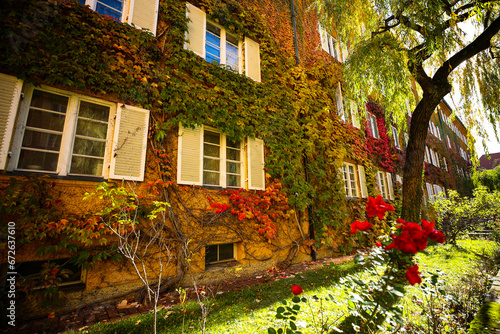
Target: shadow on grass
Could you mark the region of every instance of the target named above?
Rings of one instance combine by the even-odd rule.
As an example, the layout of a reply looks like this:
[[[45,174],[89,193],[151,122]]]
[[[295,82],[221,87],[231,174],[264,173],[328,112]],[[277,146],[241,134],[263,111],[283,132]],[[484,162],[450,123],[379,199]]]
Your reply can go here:
[[[322,287],[328,287],[339,282],[341,277],[361,271],[363,268],[351,261],[340,264],[321,268],[298,274],[294,277],[282,279],[256,286],[247,287],[239,291],[233,291],[218,295],[205,301],[205,303],[211,303],[211,310],[207,319],[207,327],[219,323],[226,323],[240,318],[242,314],[251,312],[259,309],[266,308],[280,300],[292,297],[290,288],[293,283],[300,284],[305,292]],[[199,330],[199,321],[201,317],[201,310],[197,302],[191,302],[185,305],[187,310],[185,313],[180,306],[167,310],[163,310],[158,313],[157,333],[181,333],[184,326],[184,333],[190,333]],[[144,334],[152,332],[153,314],[146,314],[127,319],[111,324],[98,324],[82,333]]]

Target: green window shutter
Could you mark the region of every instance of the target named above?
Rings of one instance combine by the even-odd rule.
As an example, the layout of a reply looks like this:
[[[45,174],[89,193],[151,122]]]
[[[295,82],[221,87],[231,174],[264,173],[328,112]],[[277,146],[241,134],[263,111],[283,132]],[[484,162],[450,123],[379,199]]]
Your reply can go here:
[[[179,128],[178,147],[177,170],[177,184],[202,185],[203,179],[202,175],[203,147],[203,126],[198,126],[193,129],[184,127],[180,124]]]
[[[368,197],[367,184],[366,186],[365,171],[364,166],[359,165],[358,167],[358,171],[360,183],[361,193],[361,197],[364,198]]]
[[[10,144],[21,93],[23,81],[11,75],[0,74],[0,170],[4,170],[6,166]]]
[[[328,53],[330,53],[328,43],[328,36],[326,31],[319,22],[318,24],[318,29],[320,36],[321,45],[322,49]]]
[[[188,20],[188,29],[186,33],[186,41],[184,47],[194,52],[205,59],[206,17],[206,13],[200,9],[190,3],[186,3],[186,7]]]
[[[144,181],[145,162],[147,147],[149,116],[149,110],[119,104],[117,110],[116,123],[114,131],[109,178],[114,179],[137,181]]]
[[[151,32],[156,36],[158,14],[159,0],[132,0],[130,5],[132,9],[128,19],[128,24],[133,24],[138,27],[142,29],[146,29]]]
[[[264,144],[263,140],[255,138],[256,139],[248,138],[248,151],[247,149],[248,157],[248,188],[254,190],[265,190],[265,182],[264,159]]]
[[[388,189],[388,194],[389,198],[391,201],[394,200],[394,193],[393,186],[392,177],[391,173],[387,172],[386,174]]]
[[[251,39],[245,36],[245,74],[249,77],[258,82],[261,82],[260,59],[260,47],[258,43]]]

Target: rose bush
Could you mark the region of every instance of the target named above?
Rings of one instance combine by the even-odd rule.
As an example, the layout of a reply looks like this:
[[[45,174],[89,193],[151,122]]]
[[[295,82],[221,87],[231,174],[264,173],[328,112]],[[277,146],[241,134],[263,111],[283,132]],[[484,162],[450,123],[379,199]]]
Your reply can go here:
[[[315,333],[331,332],[332,329],[346,333],[368,333],[375,332],[385,321],[390,330],[396,331],[403,326],[402,311],[396,302],[404,295],[406,282],[413,285],[422,283],[421,273],[418,265],[414,263],[414,256],[417,252],[425,250],[430,242],[444,243],[446,238],[442,232],[434,228],[434,223],[422,219],[420,223],[408,222],[400,218],[396,220],[392,235],[381,238],[381,242],[375,242],[374,247],[354,257],[356,261],[364,267],[363,275],[367,274],[370,278],[367,282],[363,281],[362,274],[352,274],[342,279],[341,283],[350,295],[348,302],[349,314],[338,323],[311,323],[310,326],[315,328]],[[276,318],[283,321],[284,327],[277,330],[271,327],[267,330],[269,334],[294,333],[301,333],[296,326],[301,302],[309,304],[309,298],[297,296],[303,293],[302,287],[295,283],[291,287],[291,292],[295,295],[291,301],[295,304],[289,307],[284,300],[276,312]],[[393,206],[384,202],[380,195],[376,198],[369,197],[366,207],[366,213],[369,218],[376,217],[383,219],[388,211],[395,211]],[[356,221],[351,224],[351,235],[355,235],[359,238],[363,235],[369,234],[373,224],[368,221]],[[313,296],[314,301],[318,300],[317,296]]]

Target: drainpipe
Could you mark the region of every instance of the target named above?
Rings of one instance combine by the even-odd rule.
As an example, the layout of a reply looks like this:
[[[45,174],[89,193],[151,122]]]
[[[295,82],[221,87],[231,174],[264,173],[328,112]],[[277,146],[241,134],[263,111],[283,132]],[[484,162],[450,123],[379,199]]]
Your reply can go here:
[[[298,44],[297,32],[296,23],[296,16],[295,11],[294,0],[291,0],[291,15],[294,34],[294,43],[295,51],[296,65],[300,65],[299,51]],[[313,208],[310,203],[307,207],[309,226],[309,238],[314,240],[315,236],[315,233],[313,221]],[[304,154],[302,158],[305,172],[305,179],[307,183],[309,183],[309,179],[308,160],[307,156]],[[310,248],[311,256],[311,260],[315,262],[317,258],[316,253],[312,245]],[[299,118],[303,118],[300,115]],[[310,197],[308,198],[312,201]]]

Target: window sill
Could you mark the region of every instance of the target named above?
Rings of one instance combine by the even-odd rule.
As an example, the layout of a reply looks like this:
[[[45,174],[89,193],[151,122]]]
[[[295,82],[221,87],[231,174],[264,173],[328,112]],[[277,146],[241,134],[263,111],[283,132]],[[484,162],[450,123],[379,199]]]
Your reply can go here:
[[[65,180],[83,181],[94,182],[101,182],[105,181],[104,177],[82,176],[72,175],[60,176],[62,175],[51,174],[46,172],[26,171],[10,171],[2,174],[6,176],[21,177],[28,177],[34,175],[42,176],[50,179]]]

